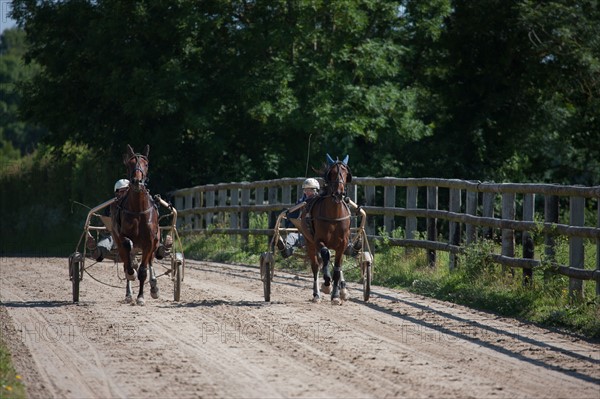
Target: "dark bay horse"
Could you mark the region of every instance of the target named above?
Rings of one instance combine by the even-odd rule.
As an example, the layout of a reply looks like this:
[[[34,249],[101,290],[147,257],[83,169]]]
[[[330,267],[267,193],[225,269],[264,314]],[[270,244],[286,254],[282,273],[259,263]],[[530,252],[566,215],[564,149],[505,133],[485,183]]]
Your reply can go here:
[[[324,294],[331,293],[332,303],[339,304],[348,297],[342,272],[342,262],[344,251],[348,244],[350,233],[350,220],[351,212],[345,200],[346,194],[346,185],[351,181],[352,177],[348,162],[348,155],[343,161],[333,160],[327,153],[327,164],[324,169],[323,175],[326,185],[324,193],[316,199],[304,217],[309,230],[314,233],[313,237],[308,236],[306,240],[307,253],[311,263],[314,280],[313,285],[313,301],[318,302],[321,298],[317,283],[319,271],[319,254],[323,264],[323,272],[324,282],[321,288]],[[335,250],[335,258],[333,270],[333,288],[328,266],[330,259],[329,249]]]
[[[111,205],[112,229],[113,238],[117,245],[120,257],[123,261],[125,273],[127,279],[126,288],[126,302],[132,302],[132,296],[131,281],[135,281],[136,273],[140,284],[137,300],[137,305],[144,305],[144,285],[149,268],[150,276],[151,294],[153,298],[158,298],[159,291],[152,263],[155,251],[158,245],[159,237],[158,211],[145,184],[148,176],[148,162],[149,146],[145,147],[143,153],[135,153],[130,145],[127,145],[127,153],[122,157],[127,170],[127,175],[130,182],[129,189],[124,197]],[[141,251],[141,258],[139,266],[136,265],[136,251]]]

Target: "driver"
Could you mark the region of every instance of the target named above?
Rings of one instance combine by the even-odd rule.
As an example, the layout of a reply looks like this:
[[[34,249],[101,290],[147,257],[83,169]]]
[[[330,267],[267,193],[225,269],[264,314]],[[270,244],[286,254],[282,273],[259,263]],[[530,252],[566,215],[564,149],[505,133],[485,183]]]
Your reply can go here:
[[[98,244],[88,230],[87,236],[86,245],[91,255],[96,261],[101,262],[106,257],[113,253],[117,248],[116,244],[113,239],[112,235],[108,233],[103,234]],[[115,198],[119,201],[123,199],[128,191],[130,182],[126,179],[120,179],[115,183],[114,188]],[[167,251],[172,246],[173,242],[171,235],[166,235],[164,244],[160,242],[155,254],[156,258],[160,260],[165,256]],[[105,208],[106,216],[109,216],[110,211],[110,207]]]
[[[102,234],[100,241],[96,245],[96,241],[88,230],[86,245],[90,251],[91,257],[100,262],[114,250],[116,250],[116,245],[111,234],[109,233]],[[115,198],[119,201],[124,197],[128,190],[130,181],[126,179],[120,179],[115,183],[114,188]],[[110,211],[110,207],[105,208],[106,216],[109,216]]]
[[[295,248],[303,247],[305,244],[305,240],[302,234],[294,232],[287,234],[285,242],[280,236],[277,245],[277,246],[283,258],[287,258],[293,254]],[[317,196],[320,188],[319,182],[313,178],[308,178],[302,183],[303,195],[296,203],[296,205],[309,200]],[[294,227],[289,218],[300,218],[301,208],[296,211],[288,214],[285,224],[285,228]]]

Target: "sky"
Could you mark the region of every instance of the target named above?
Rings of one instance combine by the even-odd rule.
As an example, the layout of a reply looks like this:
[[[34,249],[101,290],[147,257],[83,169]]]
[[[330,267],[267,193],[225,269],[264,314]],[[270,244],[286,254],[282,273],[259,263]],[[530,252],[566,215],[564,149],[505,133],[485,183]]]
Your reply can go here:
[[[15,21],[9,18],[8,15],[11,6],[11,2],[6,0],[0,0],[0,32],[4,31],[6,29],[14,27],[16,25]]]

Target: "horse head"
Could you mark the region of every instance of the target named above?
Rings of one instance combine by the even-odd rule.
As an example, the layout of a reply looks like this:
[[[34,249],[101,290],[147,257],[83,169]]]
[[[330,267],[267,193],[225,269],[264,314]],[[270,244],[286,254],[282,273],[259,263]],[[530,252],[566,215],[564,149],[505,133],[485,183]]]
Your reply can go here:
[[[326,155],[327,161],[327,166],[323,177],[327,185],[328,194],[329,194],[337,200],[341,200],[346,194],[346,185],[352,181],[352,175],[348,163],[349,158],[348,154],[341,162],[338,158],[335,162],[329,154]]]
[[[125,154],[123,159],[128,171],[128,177],[130,181],[130,185],[134,190],[139,191],[145,184],[147,179],[149,162],[148,159],[149,149],[149,145],[145,146],[143,153],[135,153],[130,145],[127,145],[127,153]]]

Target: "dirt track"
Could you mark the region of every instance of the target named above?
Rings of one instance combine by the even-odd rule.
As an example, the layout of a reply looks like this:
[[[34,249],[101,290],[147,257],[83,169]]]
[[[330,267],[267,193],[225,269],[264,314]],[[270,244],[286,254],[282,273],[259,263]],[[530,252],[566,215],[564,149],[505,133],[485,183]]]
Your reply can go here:
[[[359,287],[351,285],[352,300],[334,308],[327,300],[317,305],[309,302],[312,282],[304,277],[276,273],[270,305],[263,302],[262,285],[256,268],[188,261],[180,304],[172,301],[173,284],[165,277],[158,278],[162,298],[153,301],[147,293],[145,307],[123,304],[124,288],[110,288],[85,275],[81,288],[81,304],[72,304],[66,259],[46,258],[4,258],[0,262],[0,331],[12,350],[15,364],[33,398],[193,397],[256,398],[300,397],[312,398],[333,397],[356,398],[370,397],[517,398],[600,398],[600,346],[508,319],[409,294],[375,287],[371,303],[363,303]],[[112,285],[123,286],[111,261],[92,267],[93,276]]]

